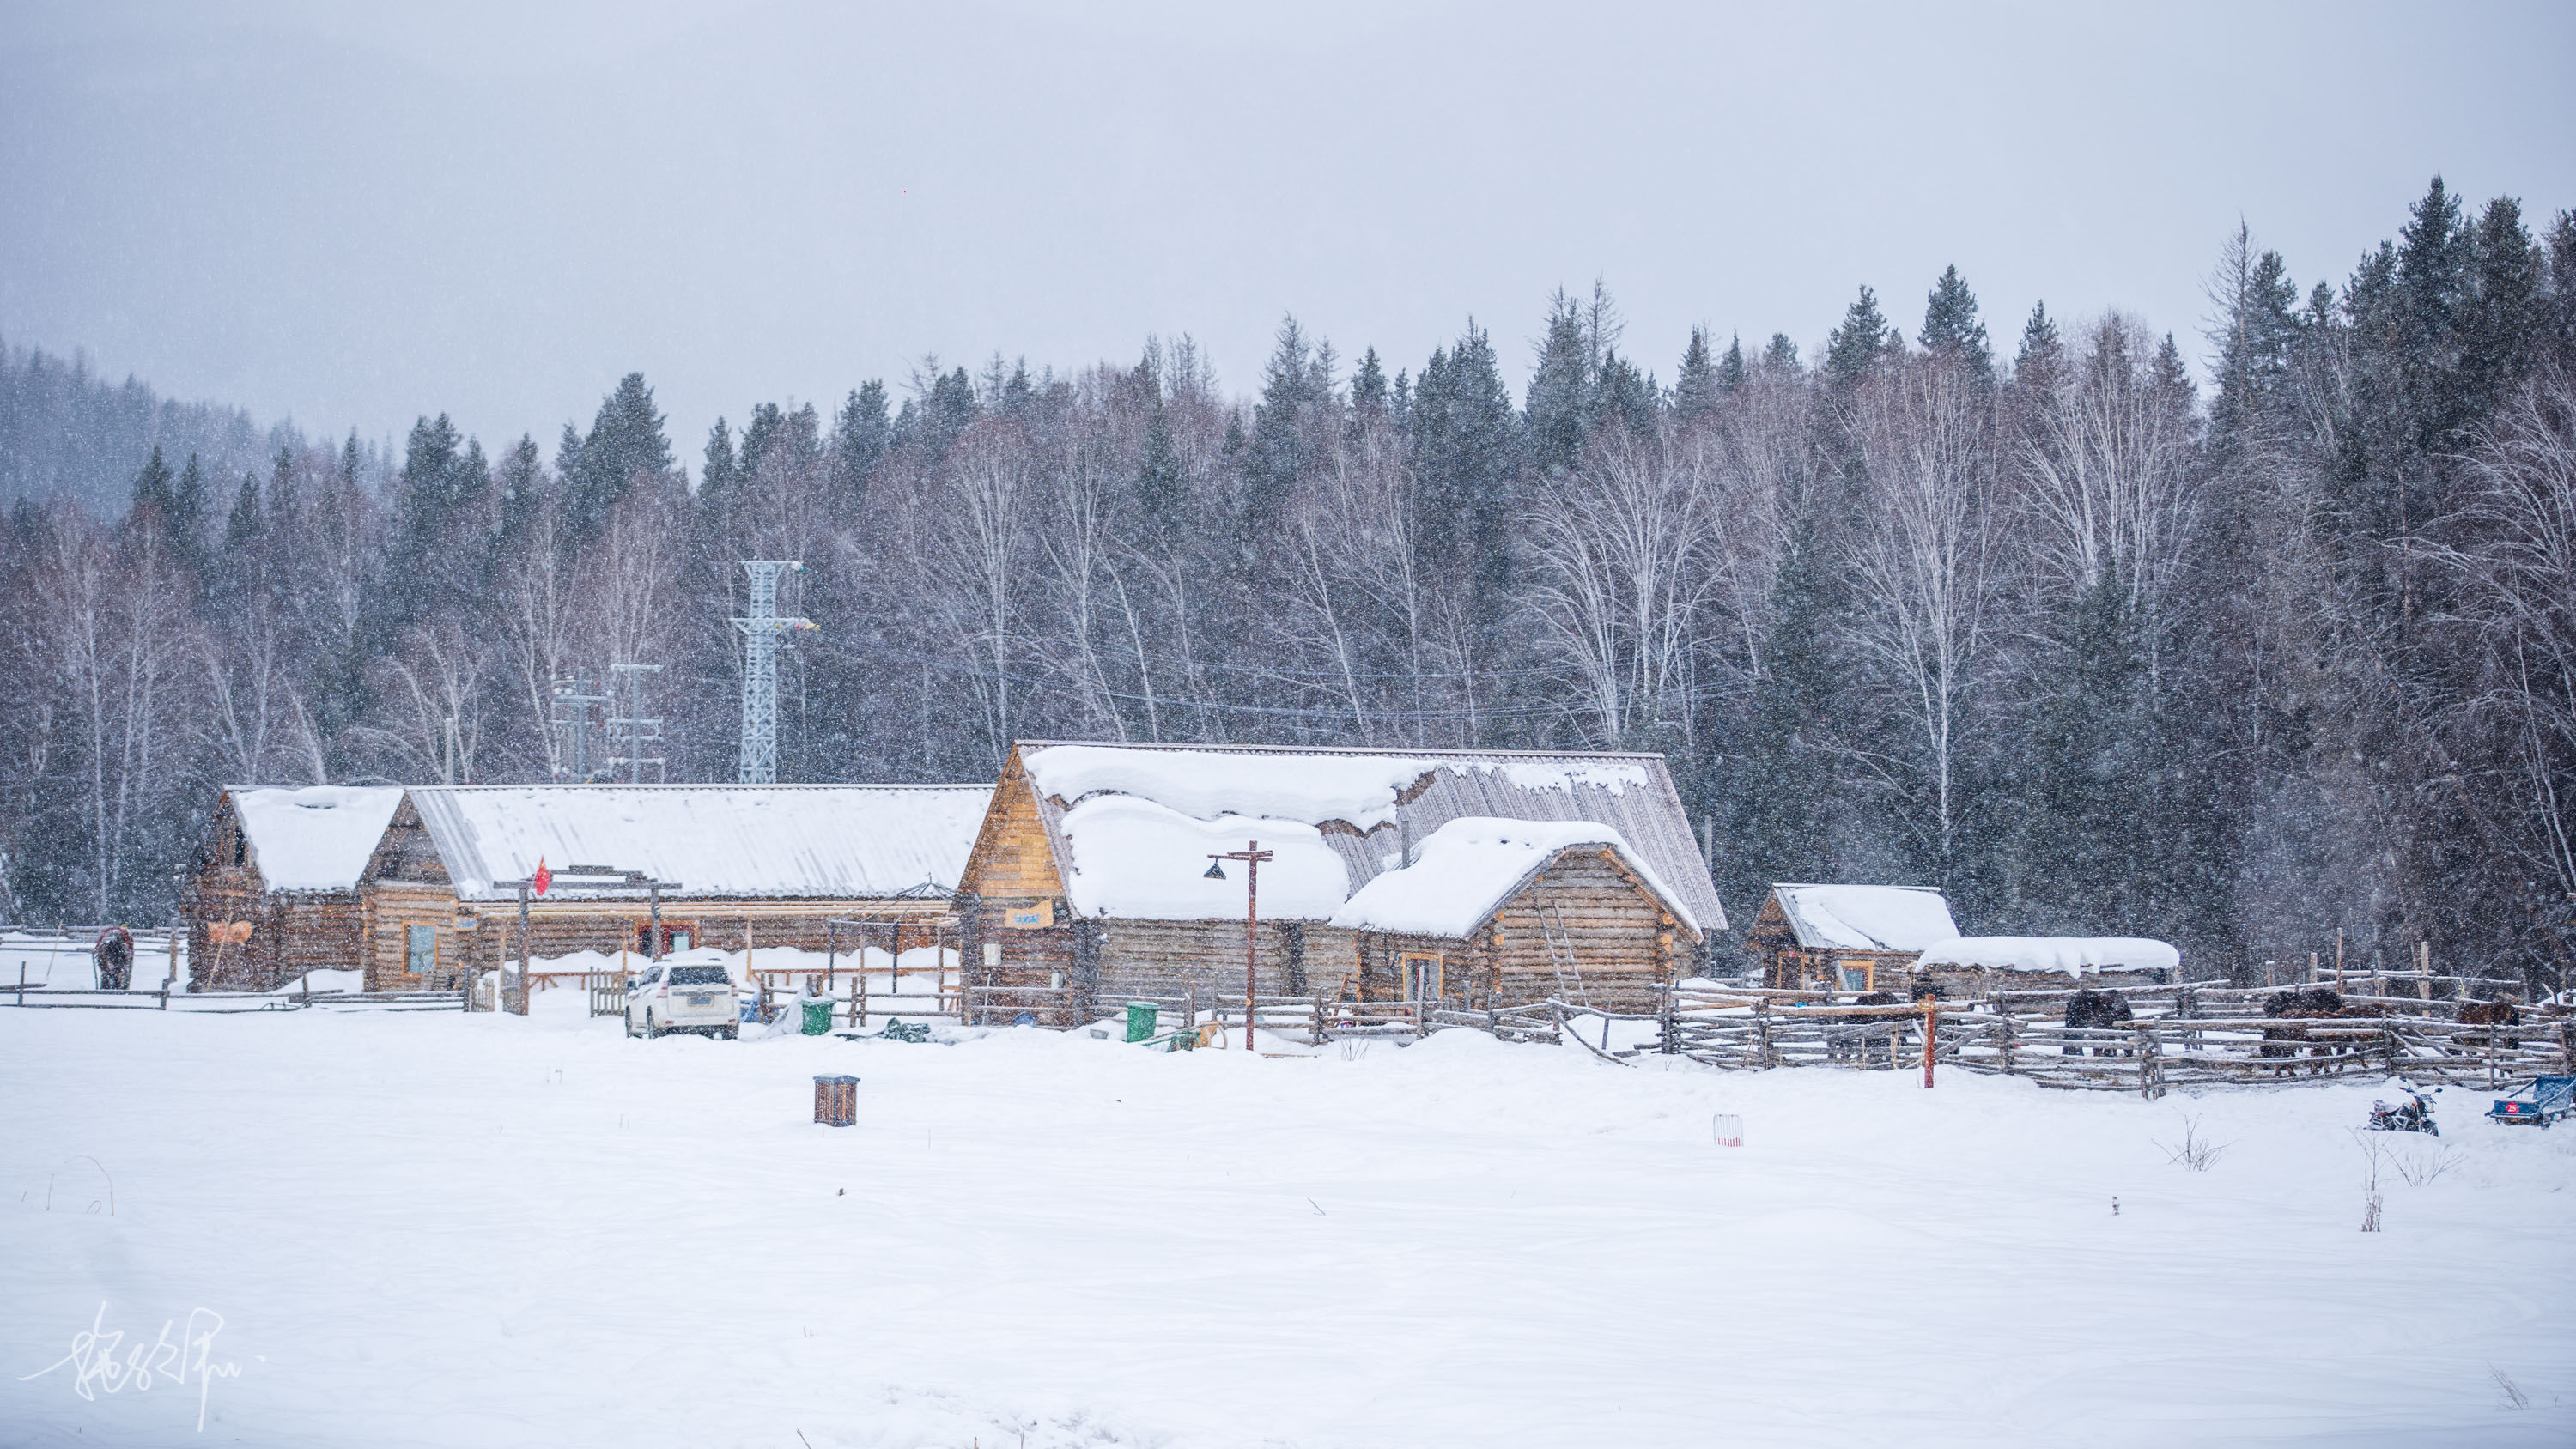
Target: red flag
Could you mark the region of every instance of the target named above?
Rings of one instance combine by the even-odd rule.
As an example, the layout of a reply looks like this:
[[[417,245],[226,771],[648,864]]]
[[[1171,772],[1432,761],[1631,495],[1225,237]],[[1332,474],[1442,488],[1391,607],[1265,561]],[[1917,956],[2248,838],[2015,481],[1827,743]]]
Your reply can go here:
[[[542,857],[531,881],[533,895],[541,896],[545,894],[551,882],[551,872]]]

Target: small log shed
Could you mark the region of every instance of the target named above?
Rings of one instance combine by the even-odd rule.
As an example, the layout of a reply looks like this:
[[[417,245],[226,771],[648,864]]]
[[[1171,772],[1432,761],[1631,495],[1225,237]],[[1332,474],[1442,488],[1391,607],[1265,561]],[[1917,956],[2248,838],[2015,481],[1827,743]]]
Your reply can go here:
[[[1763,986],[1776,990],[1909,991],[1915,961],[1924,950],[1959,936],[1945,898],[1936,887],[1850,884],[1774,883],[1746,936],[1745,949],[1759,961]]]
[[[357,969],[366,947],[359,879],[403,798],[402,788],[319,786],[296,788],[235,786],[222,790],[207,836],[193,854],[181,888],[181,913],[189,938],[189,971],[192,990],[274,990],[315,969]],[[247,940],[217,939],[237,935],[242,924],[249,925]]]

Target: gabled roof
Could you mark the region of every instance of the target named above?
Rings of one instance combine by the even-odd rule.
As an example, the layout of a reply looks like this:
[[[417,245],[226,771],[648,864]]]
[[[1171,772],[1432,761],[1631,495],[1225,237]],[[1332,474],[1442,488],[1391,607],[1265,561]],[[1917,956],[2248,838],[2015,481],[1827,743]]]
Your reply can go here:
[[[495,899],[505,895],[492,882],[529,878],[541,859],[554,871],[577,865],[641,871],[679,885],[669,898],[876,899],[923,893],[942,895],[954,890],[993,788],[987,785],[543,785],[413,787],[410,797],[461,899]],[[568,885],[549,892],[549,898],[579,898],[585,893]]]
[[[1617,839],[1685,917],[1704,929],[1723,929],[1725,915],[1661,755],[1649,754],[1113,744],[1028,741],[1016,745],[1009,770],[1028,779],[1070,907],[1082,916],[1215,920],[1240,913],[1240,886],[1200,880],[1208,854],[1256,840],[1279,855],[1262,869],[1262,910],[1266,917],[1323,921],[1452,820],[1478,819],[1590,825],[1593,835]]]
[[[290,788],[234,786],[225,790],[254,864],[268,890],[294,892],[344,891],[353,889],[404,796],[403,788],[317,786]]]
[[[1593,822],[1536,822],[1466,816],[1443,824],[1418,846],[1414,864],[1382,872],[1362,886],[1330,918],[1331,924],[1351,928],[1454,938],[1468,937],[1540,872],[1566,852],[1590,845],[1613,853],[1695,937],[1699,924],[1651,869],[1614,830]]]
[[[1785,883],[1773,885],[1771,896],[1797,945],[1803,948],[1879,952],[1916,952],[1959,936],[1945,898],[1936,887]]]

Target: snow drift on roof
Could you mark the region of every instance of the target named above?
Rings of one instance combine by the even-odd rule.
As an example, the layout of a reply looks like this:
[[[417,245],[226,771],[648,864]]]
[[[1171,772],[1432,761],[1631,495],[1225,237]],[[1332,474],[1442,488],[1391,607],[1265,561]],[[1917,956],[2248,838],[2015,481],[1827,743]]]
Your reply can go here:
[[[1458,938],[1473,932],[1538,869],[1561,850],[1578,845],[1608,846],[1696,934],[1699,924],[1614,828],[1587,821],[1529,821],[1484,817],[1464,817],[1444,823],[1420,844],[1414,864],[1378,874],[1330,916],[1331,925],[1353,928]]]
[[[679,884],[678,897],[857,899],[954,890],[990,798],[991,786],[578,786],[416,786],[412,796],[461,897],[495,898],[493,882],[527,878],[542,858],[556,872],[577,864],[640,871]],[[548,896],[577,898],[585,893],[567,881]]]
[[[1944,897],[1933,888],[1838,884],[1775,884],[1774,891],[1799,945],[1804,947],[1868,951],[1918,951],[1959,936]]]
[[[1316,823],[1341,820],[1365,831],[1396,819],[1396,797],[1436,768],[1502,772],[1514,786],[1529,790],[1565,790],[1576,784],[1596,785],[1614,793],[1649,782],[1645,768],[1633,762],[1514,758],[1466,759],[1366,753],[1173,749],[1072,744],[1032,747],[1022,759],[1041,794],[1074,803],[1094,794],[1113,792],[1151,800],[1182,814],[1204,820],[1228,813]]]
[[[1925,966],[1953,966],[2040,972],[2062,972],[2071,976],[2104,969],[2171,970],[2179,965],[2179,952],[2167,942],[2145,938],[1997,937],[1960,937],[1925,950],[1918,964]]]
[[[1149,800],[1114,793],[1088,799],[1065,814],[1062,827],[1072,867],[1064,881],[1070,907],[1079,915],[1164,920],[1201,920],[1240,917],[1245,910],[1245,865],[1229,862],[1225,880],[1204,878],[1211,854],[1244,849],[1249,840],[1276,854],[1259,873],[1259,911],[1262,918],[1319,921],[1330,917],[1349,893],[1348,872],[1315,826],[1290,820],[1224,815],[1212,820],[1195,819]]]
[[[403,797],[401,787],[347,787],[315,786],[298,789],[237,787],[229,792],[253,862],[269,890],[306,892],[352,890]]]

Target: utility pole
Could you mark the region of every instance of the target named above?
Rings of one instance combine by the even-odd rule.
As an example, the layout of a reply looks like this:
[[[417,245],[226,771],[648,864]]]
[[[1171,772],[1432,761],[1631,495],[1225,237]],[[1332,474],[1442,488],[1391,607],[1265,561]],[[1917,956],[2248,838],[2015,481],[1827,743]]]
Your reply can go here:
[[[594,691],[585,673],[577,669],[554,677],[551,689],[552,702],[551,723],[565,738],[552,773],[556,779],[586,782],[592,777],[589,755],[589,726],[591,706],[609,704],[609,696]]]
[[[630,783],[642,784],[645,766],[652,766],[658,784],[666,778],[664,756],[644,754],[644,746],[661,741],[663,718],[643,716],[644,675],[660,672],[663,666],[656,664],[624,663],[610,666],[624,695],[623,714],[605,718],[603,733],[612,752],[604,763],[612,779],[623,768]]]
[[[779,576],[802,570],[801,560],[743,560],[750,577],[750,607],[747,615],[730,621],[745,635],[746,647],[743,683],[739,779],[745,784],[772,784],[777,780],[777,653],[794,633],[819,628],[807,618],[779,615],[776,608]]]
[[[1246,971],[1244,1045],[1248,1053],[1254,1049],[1257,919],[1257,872],[1259,862],[1274,858],[1275,852],[1258,849],[1258,840],[1251,840],[1244,851],[1210,854],[1211,864],[1204,874],[1206,878],[1226,879],[1221,863],[1229,859],[1247,863],[1247,908],[1245,938],[1245,965]]]

